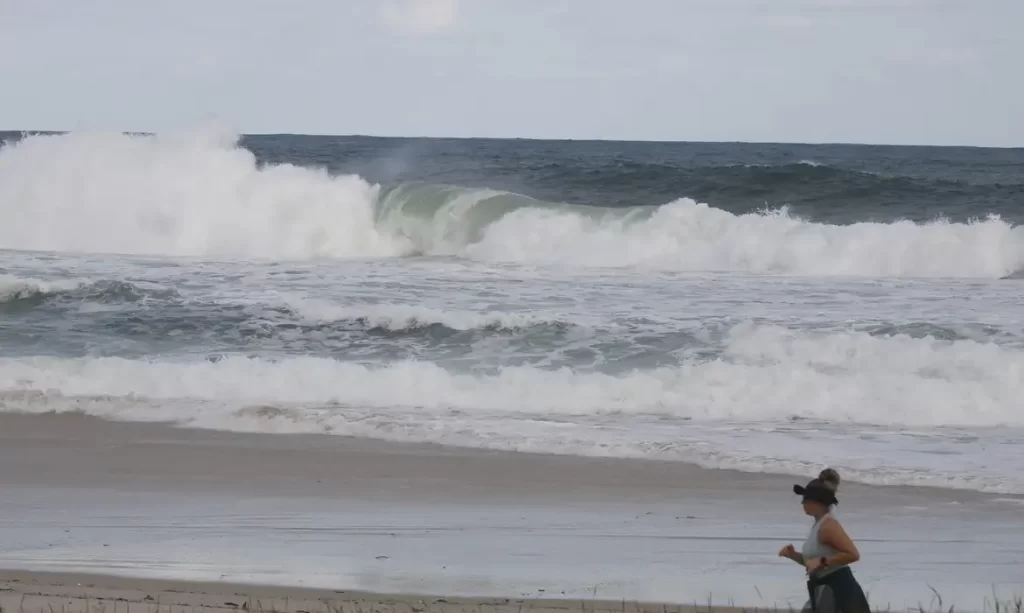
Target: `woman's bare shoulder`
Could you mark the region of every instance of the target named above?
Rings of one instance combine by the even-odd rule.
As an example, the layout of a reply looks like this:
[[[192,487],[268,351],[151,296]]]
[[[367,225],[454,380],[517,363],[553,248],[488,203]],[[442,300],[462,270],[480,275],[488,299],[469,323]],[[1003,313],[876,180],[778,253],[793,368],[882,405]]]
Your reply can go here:
[[[820,530],[842,530],[842,524],[838,518],[830,514],[831,515],[826,516],[821,523]]]

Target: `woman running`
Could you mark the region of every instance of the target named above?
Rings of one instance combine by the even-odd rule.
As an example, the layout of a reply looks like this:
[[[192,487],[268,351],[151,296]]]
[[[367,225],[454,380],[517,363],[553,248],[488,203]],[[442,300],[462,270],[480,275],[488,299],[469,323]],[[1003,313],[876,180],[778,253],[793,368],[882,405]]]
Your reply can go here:
[[[815,520],[799,553],[791,543],[780,550],[779,556],[791,559],[806,568],[809,601],[804,608],[804,613],[870,613],[867,600],[849,565],[861,559],[859,552],[832,511],[838,500],[835,495],[840,481],[838,473],[832,469],[826,469],[805,486],[794,485],[793,492],[802,497],[803,512]]]

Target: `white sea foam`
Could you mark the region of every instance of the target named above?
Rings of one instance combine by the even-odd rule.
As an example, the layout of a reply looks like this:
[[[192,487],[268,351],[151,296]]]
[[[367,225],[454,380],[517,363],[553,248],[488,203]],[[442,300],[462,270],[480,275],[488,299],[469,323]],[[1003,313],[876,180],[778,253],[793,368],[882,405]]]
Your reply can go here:
[[[962,453],[964,431],[983,438],[1024,430],[1024,352],[978,342],[870,336],[866,334],[796,332],[773,326],[741,325],[732,330],[722,358],[618,375],[512,366],[486,373],[452,372],[434,364],[405,361],[375,367],[317,357],[290,357],[275,361],[237,356],[214,361],[131,360],[119,358],[0,358],[0,405],[6,411],[81,411],[103,417],[139,421],[174,421],[188,425],[233,430],[328,432],[405,441],[424,441],[524,451],[687,460],[708,466],[777,471],[793,470],[824,451],[850,461],[850,477],[873,482],[948,485],[995,491],[1024,492],[1024,479],[1000,479],[986,472],[1013,462],[993,461],[968,467],[951,452]],[[845,430],[874,433],[829,444],[827,438],[841,436]],[[900,445],[873,447],[878,439],[904,437]]]
[[[511,330],[541,325],[554,325],[566,322],[566,318],[549,313],[542,314],[536,313],[478,312],[435,308],[419,305],[393,304],[340,305],[324,300],[292,298],[284,300],[284,305],[298,316],[300,320],[311,323],[346,321],[360,321],[367,327],[396,331],[406,330],[435,325],[441,325],[454,330],[469,330],[487,328]]]
[[[23,299],[77,289],[87,286],[91,281],[83,279],[60,280],[50,281],[32,278],[23,278],[11,275],[0,274],[0,302]]]
[[[751,327],[742,324],[731,332],[723,358],[616,375],[512,366],[490,373],[451,372],[433,363],[405,361],[375,367],[317,357],[292,357],[276,360],[230,357],[217,361],[143,361],[114,358],[0,358],[0,391],[29,390],[73,396],[143,397],[153,399],[206,400],[241,405],[251,403],[339,405],[381,408],[412,407],[425,411],[508,412],[525,416],[637,414],[655,414],[698,420],[784,421],[793,418],[897,426],[1024,426],[1024,353],[987,343],[894,337],[875,337],[862,333],[810,334],[771,326]]]
[[[496,202],[502,193],[489,190],[450,189],[443,202],[418,210],[416,190],[402,194],[407,204],[381,213],[380,188],[356,176],[332,176],[321,170],[285,165],[259,166],[251,153],[236,146],[233,135],[199,131],[184,136],[132,136],[88,133],[53,136],[33,136],[0,150],[0,248],[33,250],[280,259],[394,257],[416,254],[450,254],[491,261],[542,263],[577,267],[622,266],[691,271],[730,271],[821,276],[843,275],[889,277],[1003,277],[1024,269],[1024,230],[994,217],[972,223],[909,222],[830,225],[805,221],[784,210],[738,215],[684,198],[652,209],[650,215],[555,205],[507,194],[514,202]],[[475,214],[488,206],[497,213]]]
[[[0,248],[70,252],[283,258],[400,256],[408,246],[373,229],[373,204],[378,188],[354,176],[332,177],[324,171],[287,165],[258,166],[252,154],[218,132],[198,132],[185,135],[143,136],[89,133],[31,137],[0,150]]]
[[[473,257],[518,262],[544,262],[584,266],[640,266],[689,271],[734,271],[822,276],[837,275],[892,277],[965,277],[998,278],[1024,268],[1024,228],[1013,226],[995,217],[967,224],[939,220],[925,224],[909,222],[828,225],[801,220],[784,209],[766,213],[735,214],[686,199],[662,206],[647,220],[611,216],[597,219],[573,212],[525,208],[511,213],[487,228],[483,239],[464,250]]]

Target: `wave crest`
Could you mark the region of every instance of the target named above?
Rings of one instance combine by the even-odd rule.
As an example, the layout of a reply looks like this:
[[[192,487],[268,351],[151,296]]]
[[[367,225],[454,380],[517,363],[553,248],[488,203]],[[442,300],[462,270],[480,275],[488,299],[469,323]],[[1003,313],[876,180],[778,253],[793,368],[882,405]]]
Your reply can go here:
[[[322,170],[282,164],[258,165],[254,155],[223,135],[198,133],[187,137],[84,134],[32,136],[0,148],[0,248],[34,250],[278,259],[403,257],[414,254],[454,256],[484,260],[582,267],[645,267],[679,271],[725,271],[762,274],[1001,278],[1024,270],[1024,230],[994,216],[967,223],[907,221],[834,225],[812,222],[792,215],[789,209],[736,214],[685,198],[661,205],[615,208],[545,202],[510,192],[452,186],[408,184],[385,189],[355,176],[333,176]],[[805,163],[755,172],[802,176],[841,172]]]
[[[386,332],[412,332],[437,326],[454,331],[486,330],[495,331],[513,331],[536,327],[566,327],[570,325],[563,319],[550,315],[523,313],[455,311],[446,309],[437,309],[424,306],[396,304],[340,305],[312,299],[286,300],[286,310],[303,323],[321,324],[339,322],[350,322],[369,330],[378,330]]]
[[[49,281],[29,278],[21,278],[9,275],[0,275],[0,306],[23,306],[34,307],[49,301],[64,299],[84,302],[107,303],[137,302],[151,298],[167,299],[177,297],[178,293],[174,289],[155,288],[118,280],[104,280],[70,279]]]
[[[51,281],[29,278],[21,278],[9,275],[0,275],[0,303],[27,302],[37,302],[57,293],[72,291],[87,286],[90,282],[83,280],[69,280]]]
[[[682,271],[711,271],[818,276],[919,277],[960,277],[1001,278],[1024,267],[1024,228],[1012,226],[995,216],[969,223],[953,223],[942,219],[921,225],[907,220],[888,224],[867,222],[844,225],[810,223],[790,214],[788,208],[738,215],[684,198],[651,211],[649,215],[608,215],[598,219],[560,210],[519,209],[486,228],[483,239],[465,249],[473,257],[516,262],[542,262],[582,266],[643,267]]]

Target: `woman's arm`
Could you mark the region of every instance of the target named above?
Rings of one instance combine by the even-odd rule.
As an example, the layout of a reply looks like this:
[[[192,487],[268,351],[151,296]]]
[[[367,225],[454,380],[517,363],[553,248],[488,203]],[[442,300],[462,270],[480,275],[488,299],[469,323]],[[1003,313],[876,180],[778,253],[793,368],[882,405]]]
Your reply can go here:
[[[857,562],[860,558],[859,551],[838,520],[832,518],[821,526],[818,536],[820,542],[836,550],[838,553],[826,559],[826,566],[833,566]]]

